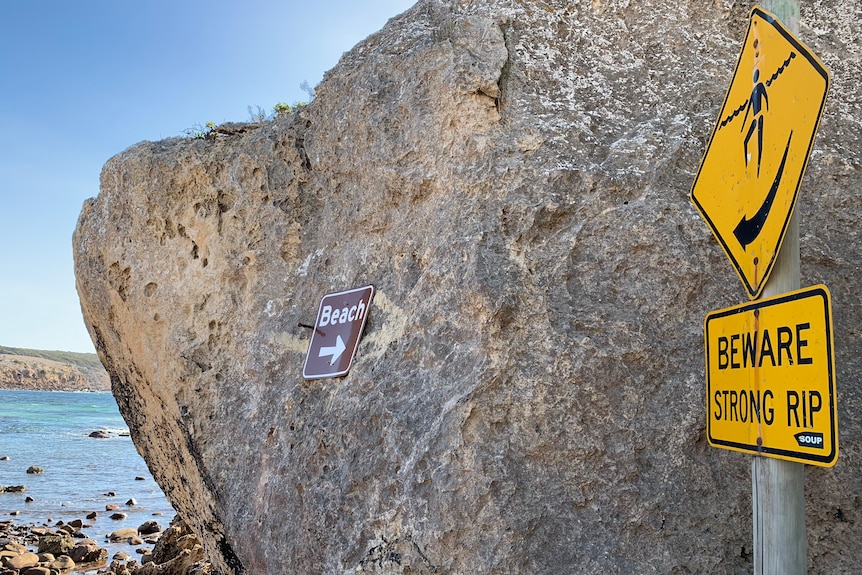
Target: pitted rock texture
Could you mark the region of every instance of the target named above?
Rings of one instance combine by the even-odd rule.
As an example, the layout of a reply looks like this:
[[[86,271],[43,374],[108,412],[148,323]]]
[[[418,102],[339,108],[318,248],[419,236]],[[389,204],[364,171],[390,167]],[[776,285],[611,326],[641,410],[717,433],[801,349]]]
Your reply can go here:
[[[201,539],[215,570],[224,573],[621,573],[748,573],[752,570],[750,457],[707,446],[702,321],[707,312],[746,301],[744,289],[687,196],[735,65],[751,6],[741,2],[423,0],[351,51],[324,77],[313,103],[286,118],[212,137],[139,143],[111,159],[103,170],[100,195],[85,204],[73,241],[82,310],[136,444],[171,501]],[[858,568],[860,470],[860,280],[859,67],[862,19],[841,3],[803,2],[799,34],[833,72],[833,86],[800,197],[802,284],[827,283],[835,308],[841,454],[835,469],[807,469],[809,573],[838,573]],[[322,294],[368,284],[378,288],[354,366],[345,378],[305,381],[300,376],[310,332],[297,324],[313,322]]]

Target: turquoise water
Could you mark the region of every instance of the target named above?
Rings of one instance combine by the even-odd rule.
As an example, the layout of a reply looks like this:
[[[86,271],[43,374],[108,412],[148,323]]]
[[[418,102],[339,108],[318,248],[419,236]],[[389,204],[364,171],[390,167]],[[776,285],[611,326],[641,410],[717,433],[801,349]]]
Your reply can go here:
[[[24,493],[0,493],[0,521],[10,519],[19,524],[48,524],[80,518],[90,526],[83,531],[113,554],[119,547],[105,544],[104,535],[123,527],[135,528],[153,518],[166,528],[175,513],[151,475],[128,435],[128,430],[111,393],[79,393],[0,390],[0,458],[7,455],[9,460],[0,462],[0,486],[25,485]],[[111,520],[105,507],[114,503],[129,517],[120,521]],[[89,433],[101,429],[111,434],[109,439],[90,438]],[[25,473],[30,466],[39,466],[45,471],[37,475]],[[87,521],[84,516],[93,510],[99,514],[95,521]],[[125,504],[132,498],[137,502],[132,507]],[[24,502],[29,495],[34,501]]]

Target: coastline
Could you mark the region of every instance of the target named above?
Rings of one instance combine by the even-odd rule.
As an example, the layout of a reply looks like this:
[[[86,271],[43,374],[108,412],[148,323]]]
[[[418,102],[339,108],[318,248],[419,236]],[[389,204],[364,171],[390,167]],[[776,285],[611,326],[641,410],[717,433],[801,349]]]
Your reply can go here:
[[[0,389],[7,389],[37,391],[111,391],[110,377],[95,354],[74,354],[66,352],[47,352],[36,350],[22,350],[0,347]]]
[[[107,491],[98,506],[92,499],[65,501],[52,508],[41,508],[36,512],[27,512],[28,508],[40,500],[31,496],[27,484],[4,486],[0,484],[0,507],[3,511],[0,521],[0,571],[5,574],[22,574],[29,569],[39,567],[62,573],[89,573],[95,571],[106,574],[135,573],[137,568],[156,561],[155,549],[164,533],[183,525],[176,515],[171,516],[159,511],[152,512],[139,506],[138,499],[145,500],[151,487],[145,477],[135,477],[141,488],[133,493],[120,494]],[[23,455],[0,453],[0,465],[24,467]],[[32,466],[27,469],[28,477],[36,478],[45,472],[40,468]],[[162,551],[161,562],[165,559]],[[93,439],[98,444],[102,440]]]
[[[179,517],[175,517],[166,529],[155,520],[146,521],[137,528],[121,528],[105,535],[105,543],[100,544],[91,535],[95,527],[79,518],[68,522],[60,521],[53,525],[43,524],[20,524],[11,519],[0,519],[0,568],[4,574],[12,575],[61,573],[65,575],[87,574],[104,575],[150,575],[157,573],[164,575],[203,575],[211,572],[211,567],[205,560],[201,544]]]
[[[99,572],[120,575],[131,575],[147,561],[149,571],[170,558],[167,552],[155,553],[158,543],[170,524],[180,521],[135,448],[112,394],[108,392],[82,393],[78,390],[69,391],[0,389],[0,558],[0,574],[20,575],[30,569],[32,574]]]

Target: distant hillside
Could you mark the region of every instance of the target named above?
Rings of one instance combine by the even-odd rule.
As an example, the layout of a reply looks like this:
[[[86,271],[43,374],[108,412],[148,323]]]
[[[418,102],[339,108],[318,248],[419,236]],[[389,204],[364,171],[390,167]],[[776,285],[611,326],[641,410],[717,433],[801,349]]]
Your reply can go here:
[[[105,391],[110,389],[109,377],[95,354],[59,351],[25,349],[0,346],[0,388],[13,389],[20,389],[70,391],[93,390]]]

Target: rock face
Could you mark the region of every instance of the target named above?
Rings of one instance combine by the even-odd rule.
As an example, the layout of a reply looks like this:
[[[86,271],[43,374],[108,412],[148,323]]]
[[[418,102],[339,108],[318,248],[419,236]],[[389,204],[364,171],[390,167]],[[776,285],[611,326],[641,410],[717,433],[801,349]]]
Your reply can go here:
[[[85,204],[74,238],[77,281],[85,317],[137,446],[168,497],[202,540],[215,570],[224,573],[691,573],[749,573],[752,567],[750,457],[706,445],[702,320],[707,312],[747,301],[744,289],[687,196],[735,65],[750,6],[736,2],[646,1],[539,2],[423,0],[344,56],[318,87],[315,101],[289,117],[211,137],[140,143],[111,159],[103,170],[100,195]],[[809,573],[837,573],[857,568],[853,548],[862,539],[860,437],[860,273],[859,68],[862,21],[833,1],[802,3],[801,35],[832,71],[833,86],[800,197],[802,284],[827,283],[834,301],[842,453],[835,469],[807,469]],[[305,381],[300,376],[312,321],[322,294],[371,283],[378,288],[354,366],[345,378]]]

